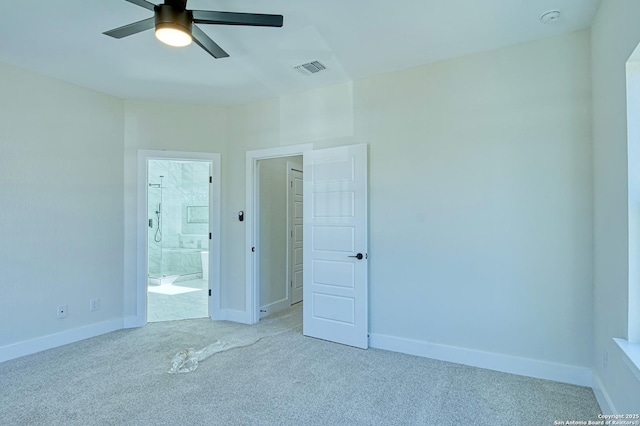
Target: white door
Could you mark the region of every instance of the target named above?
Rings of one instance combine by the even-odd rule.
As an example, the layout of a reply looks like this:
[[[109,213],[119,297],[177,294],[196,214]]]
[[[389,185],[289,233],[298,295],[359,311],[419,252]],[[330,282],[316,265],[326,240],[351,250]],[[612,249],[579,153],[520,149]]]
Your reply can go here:
[[[367,145],[362,144],[312,151],[304,155],[304,253],[303,270],[304,280],[303,335],[314,337],[362,348],[368,348],[367,207]]]
[[[289,282],[291,290],[291,304],[297,303],[303,300],[303,174],[301,165],[290,165],[288,169],[289,193],[289,248]]]

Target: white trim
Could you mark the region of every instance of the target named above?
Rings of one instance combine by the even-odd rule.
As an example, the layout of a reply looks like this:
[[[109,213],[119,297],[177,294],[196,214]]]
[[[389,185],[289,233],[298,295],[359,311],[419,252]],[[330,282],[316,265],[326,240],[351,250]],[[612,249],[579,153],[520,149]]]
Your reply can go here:
[[[285,191],[286,197],[286,227],[287,231],[286,246],[286,282],[289,305],[291,305],[293,301],[292,295],[293,291],[292,282],[292,268],[294,255],[292,252],[292,224],[293,220],[292,216],[293,210],[293,188],[292,186],[293,172],[297,171],[298,172],[303,173],[303,165],[292,161],[286,161],[286,187]]]
[[[295,164],[291,161],[287,161],[286,164],[285,190],[286,204],[285,218],[286,222],[286,231],[285,248],[286,252],[285,267],[285,278],[287,299],[290,307],[292,302],[291,269],[291,252],[292,248],[291,239],[291,204],[292,200],[291,191],[291,180],[292,164]],[[261,313],[261,317],[266,316],[268,313]],[[266,310],[263,306],[260,310]]]
[[[222,237],[221,228],[221,216],[222,212],[221,203],[221,167],[220,154],[214,154],[214,160],[212,160],[210,167],[210,174],[213,180],[210,185],[209,202],[209,230],[212,234],[212,239],[209,240],[209,257],[208,262],[209,278],[208,283],[212,293],[209,299],[209,311],[211,319],[216,319],[220,316],[222,292],[221,287],[221,241]]]
[[[136,306],[135,323],[142,328],[147,322],[147,285],[148,263],[148,256],[147,225],[141,225],[146,221],[147,215],[148,191],[147,160],[156,152],[142,151],[138,151],[137,172],[137,216],[135,224],[136,232]]]
[[[245,296],[246,300],[245,307],[247,313],[246,317],[250,325],[258,322],[260,317],[259,312],[260,309],[257,295],[259,290],[257,276],[257,257],[252,254],[251,247],[257,247],[258,239],[258,220],[256,212],[258,176],[256,169],[259,160],[302,155],[306,152],[313,150],[313,144],[303,144],[301,145],[296,145],[249,151],[246,152],[246,164],[245,168],[246,176],[245,183],[246,181],[245,197],[246,201],[244,217],[248,227],[245,236],[245,247],[246,251],[245,264]]]
[[[281,311],[290,307],[291,305],[291,300],[289,296],[287,298],[277,301],[271,303],[260,307],[260,319],[271,314]]]
[[[640,381],[640,344],[630,342],[626,340],[618,338],[613,338],[614,341],[618,346],[624,354],[623,359],[638,381]]]
[[[6,361],[72,343],[87,339],[118,330],[123,329],[123,323],[122,319],[114,319],[80,327],[36,338],[0,347],[0,362]]]
[[[615,408],[613,403],[600,378],[598,374],[594,372],[593,375],[593,385],[592,387],[594,394],[603,414],[618,414],[618,412]]]
[[[124,318],[123,323],[123,328],[127,329],[132,328],[137,328],[142,327],[145,325],[146,321],[145,322],[141,322],[139,318],[136,316],[128,316]]]
[[[591,387],[593,374],[592,370],[588,368],[500,354],[409,339],[379,334],[370,334],[370,347],[382,349],[435,359],[503,372],[583,386]]]
[[[209,302],[209,313],[212,319],[219,319],[221,315],[220,252],[221,229],[220,222],[221,207],[220,180],[221,173],[220,164],[220,153],[210,153],[167,151],[139,150],[137,166],[137,190],[138,188],[136,229],[137,241],[136,306],[136,316],[125,318],[125,324],[129,327],[143,327],[147,321],[147,283],[148,257],[147,234],[147,203],[148,181],[147,172],[148,160],[153,159],[184,161],[201,161],[210,163],[210,172],[214,182],[210,186],[209,232],[214,236],[209,242],[209,288],[213,292]]]

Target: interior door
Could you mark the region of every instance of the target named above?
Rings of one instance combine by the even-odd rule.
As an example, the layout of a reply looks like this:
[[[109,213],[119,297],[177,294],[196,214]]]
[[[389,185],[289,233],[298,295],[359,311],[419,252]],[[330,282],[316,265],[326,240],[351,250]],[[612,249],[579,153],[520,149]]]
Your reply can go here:
[[[367,210],[367,145],[362,144],[312,151],[304,155],[304,242],[303,277],[304,281],[303,334],[309,336],[362,348],[368,348],[368,301]]]
[[[289,273],[291,290],[291,304],[297,303],[303,300],[303,174],[301,166],[292,166],[289,170],[289,210],[289,232],[290,242],[289,265],[290,269]]]

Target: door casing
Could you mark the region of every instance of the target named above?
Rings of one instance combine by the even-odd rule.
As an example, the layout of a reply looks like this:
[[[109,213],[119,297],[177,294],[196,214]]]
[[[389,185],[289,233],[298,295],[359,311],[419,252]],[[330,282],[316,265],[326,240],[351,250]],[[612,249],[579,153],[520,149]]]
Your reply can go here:
[[[287,236],[287,243],[286,252],[287,250],[286,280],[288,289],[289,305],[302,301],[302,294],[298,298],[296,289],[293,285],[295,282],[295,255],[294,240],[295,232],[293,228],[295,217],[295,203],[294,188],[292,185],[293,177],[295,172],[303,173],[303,168],[302,164],[287,161],[287,230],[291,234]]]
[[[137,168],[137,226],[136,237],[137,251],[136,265],[137,275],[136,279],[137,287],[135,326],[141,327],[147,323],[147,288],[148,254],[147,238],[148,226],[147,216],[148,186],[148,160],[202,161],[211,163],[211,173],[212,181],[209,188],[209,232],[213,235],[209,242],[209,287],[211,294],[209,301],[209,314],[212,319],[220,319],[221,313],[220,298],[221,294],[220,283],[220,191],[220,154],[214,153],[205,153],[170,151],[139,150]]]
[[[248,227],[246,234],[245,248],[246,252],[245,273],[246,299],[246,317],[244,323],[251,324],[257,323],[260,318],[258,256],[252,251],[253,247],[258,247],[259,237],[258,196],[258,176],[257,169],[259,160],[303,155],[313,149],[313,144],[303,144],[251,151],[246,152],[246,200],[244,217]]]

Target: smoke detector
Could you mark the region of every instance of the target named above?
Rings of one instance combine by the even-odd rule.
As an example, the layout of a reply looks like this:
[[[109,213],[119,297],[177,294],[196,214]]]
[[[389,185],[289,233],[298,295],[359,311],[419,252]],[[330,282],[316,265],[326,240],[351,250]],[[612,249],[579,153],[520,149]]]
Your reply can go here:
[[[561,13],[557,10],[552,10],[554,11],[549,11],[540,16],[540,21],[545,24],[552,24],[557,22],[560,18]]]
[[[313,61],[308,63],[302,64],[294,67],[295,70],[302,74],[307,76],[313,74],[317,73],[326,69],[324,65],[318,61]]]

